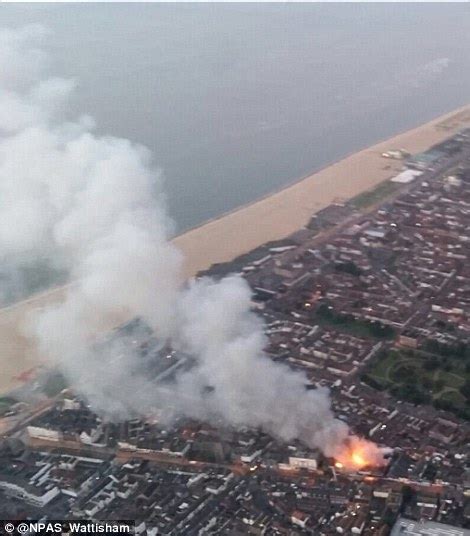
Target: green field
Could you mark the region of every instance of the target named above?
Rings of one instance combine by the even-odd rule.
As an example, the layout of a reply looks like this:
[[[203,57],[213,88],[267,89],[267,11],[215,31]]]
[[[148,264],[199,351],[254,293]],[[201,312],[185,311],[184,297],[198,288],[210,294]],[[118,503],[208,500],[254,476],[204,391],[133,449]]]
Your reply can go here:
[[[331,327],[339,331],[345,332],[358,337],[370,337],[380,339],[389,339],[395,336],[395,332],[393,328],[384,325],[379,322],[372,322],[356,319],[350,315],[338,313],[332,309],[325,303],[318,307],[313,319],[316,324]]]
[[[400,184],[389,181],[386,181],[381,183],[373,189],[362,193],[351,199],[349,203],[354,207],[358,209],[366,208],[374,204],[379,202],[386,197],[390,195],[399,189]]]
[[[383,353],[375,358],[369,365],[362,378],[365,382],[377,389],[390,391],[395,397],[415,403],[430,403],[439,408],[453,411],[466,418],[470,417],[470,397],[464,395],[461,391],[465,383],[470,382],[470,368],[466,357],[454,355],[438,355],[423,351],[399,349],[394,349]]]

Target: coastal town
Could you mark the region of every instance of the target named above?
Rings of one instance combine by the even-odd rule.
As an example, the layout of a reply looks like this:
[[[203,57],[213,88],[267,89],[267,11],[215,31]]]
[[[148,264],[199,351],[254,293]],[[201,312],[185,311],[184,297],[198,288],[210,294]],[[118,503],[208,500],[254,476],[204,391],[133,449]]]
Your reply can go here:
[[[252,307],[264,319],[268,358],[305,373],[309,388],[329,387],[335,415],[360,436],[388,449],[384,464],[378,467],[363,460],[352,470],[299,442],[285,443],[261,431],[179,418],[168,427],[155,418],[111,422],[98,417],[88,404],[63,384],[35,406],[8,396],[1,400],[0,489],[0,514],[3,519],[52,519],[135,520],[136,534],[327,535],[470,535],[470,273],[469,269],[470,187],[470,129],[465,129],[423,153],[411,155],[395,147],[381,157],[399,161],[401,170],[387,181],[345,203],[336,203],[313,215],[308,224],[285,239],[270,242],[227,263],[217,264],[197,275],[217,278],[232,273],[242,273],[253,290]],[[171,352],[163,358],[157,352],[156,379],[175,374],[185,359]],[[139,330],[139,345],[149,353],[151,330]],[[119,328],[132,333],[140,323],[138,318]]]

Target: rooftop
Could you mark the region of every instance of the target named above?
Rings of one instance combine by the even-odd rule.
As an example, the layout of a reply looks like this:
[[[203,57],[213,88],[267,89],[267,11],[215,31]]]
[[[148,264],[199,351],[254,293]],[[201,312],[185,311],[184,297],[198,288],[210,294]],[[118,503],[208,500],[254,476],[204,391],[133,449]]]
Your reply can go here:
[[[452,526],[445,524],[428,521],[423,521],[423,522],[404,519],[405,518],[399,518],[392,531],[390,536],[470,536],[470,530]]]

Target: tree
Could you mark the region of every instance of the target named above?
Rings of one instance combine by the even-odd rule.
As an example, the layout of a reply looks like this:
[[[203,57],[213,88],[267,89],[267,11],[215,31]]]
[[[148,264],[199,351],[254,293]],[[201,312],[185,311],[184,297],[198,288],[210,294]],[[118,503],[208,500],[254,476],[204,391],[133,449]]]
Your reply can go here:
[[[352,261],[345,261],[347,262],[343,262],[337,263],[335,265],[335,270],[338,271],[342,272],[347,273],[354,276],[359,276],[362,274],[362,270]]]
[[[399,386],[395,386],[392,390],[392,393],[399,398],[417,405],[420,404],[425,404],[430,402],[431,398],[429,394],[422,391],[421,389],[417,388],[416,384],[410,382]]]
[[[384,390],[384,386],[379,382],[369,375],[369,374],[366,373],[361,376],[361,381],[373,388],[377,390],[382,391]]]
[[[433,356],[427,359],[426,360],[423,365],[423,368],[428,371],[433,371],[438,369],[439,365],[439,360],[438,358]]]
[[[394,524],[396,520],[397,516],[390,508],[387,508],[384,514],[383,519],[384,523],[389,527],[391,528]]]
[[[444,399],[440,398],[433,401],[433,405],[436,409],[448,411],[455,411],[455,407],[452,403],[451,401]]]
[[[470,380],[466,380],[464,384],[461,386],[460,390],[461,394],[465,397],[467,401],[470,401]]]
[[[415,496],[415,491],[409,485],[405,485],[402,489],[402,496],[403,500],[402,503],[401,512],[404,512],[407,505],[411,503]]]
[[[428,379],[430,378],[425,377],[423,378],[422,379],[422,384],[424,388],[428,390],[432,389],[434,385],[432,381],[432,380]]]
[[[439,392],[440,391],[444,388],[445,384],[445,381],[441,379],[437,379],[434,383],[433,385],[433,389],[435,392]]]
[[[399,381],[403,381],[407,383],[415,384],[416,380],[417,380],[416,369],[415,367],[408,365],[401,365],[396,368],[392,375],[394,380]]]

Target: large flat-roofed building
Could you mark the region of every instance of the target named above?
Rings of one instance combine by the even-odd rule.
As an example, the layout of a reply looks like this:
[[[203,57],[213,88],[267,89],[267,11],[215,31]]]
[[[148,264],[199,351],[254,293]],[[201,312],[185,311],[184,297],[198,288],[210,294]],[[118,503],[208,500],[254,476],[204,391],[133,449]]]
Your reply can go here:
[[[429,521],[417,521],[399,518],[393,528],[390,536],[470,536],[470,530],[445,524]]]

